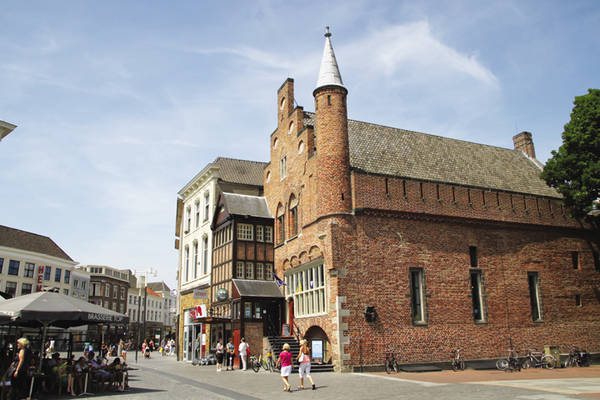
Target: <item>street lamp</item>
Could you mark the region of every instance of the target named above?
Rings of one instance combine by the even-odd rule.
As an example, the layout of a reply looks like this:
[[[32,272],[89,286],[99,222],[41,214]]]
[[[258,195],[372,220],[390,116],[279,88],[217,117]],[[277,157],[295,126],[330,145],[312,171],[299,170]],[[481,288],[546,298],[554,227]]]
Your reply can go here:
[[[157,270],[150,268],[138,274],[144,277],[144,282],[143,286],[144,290],[144,301],[143,324],[143,331],[145,336],[146,323],[147,303],[147,280],[149,276],[157,277]],[[140,317],[142,308],[141,305],[141,285],[138,284],[138,302],[138,308],[137,331],[137,337],[135,359],[137,364],[138,358],[138,351],[140,344],[140,332],[141,334],[140,325]],[[134,270],[134,274],[138,275],[137,270]]]

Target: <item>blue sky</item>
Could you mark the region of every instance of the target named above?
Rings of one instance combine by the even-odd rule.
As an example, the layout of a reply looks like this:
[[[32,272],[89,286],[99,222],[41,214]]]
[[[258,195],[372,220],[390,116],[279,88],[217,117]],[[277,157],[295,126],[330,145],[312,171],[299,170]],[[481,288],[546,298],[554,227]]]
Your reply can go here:
[[[349,118],[498,146],[512,148],[512,136],[522,130],[532,131],[538,159],[544,162],[561,143],[562,126],[568,121],[574,97],[600,86],[600,1],[306,1],[299,3],[276,1],[203,2],[199,1],[44,1],[3,2],[0,17],[0,119],[19,125],[0,145],[0,224],[50,236],[77,262],[144,270],[151,267],[159,270],[159,278],[174,286],[177,256],[174,246],[176,192],[216,156],[268,161],[268,137],[276,126],[276,90],[287,77],[295,78],[297,104],[314,111],[312,96],[324,43],[323,28],[328,24],[342,77],[348,90]]]

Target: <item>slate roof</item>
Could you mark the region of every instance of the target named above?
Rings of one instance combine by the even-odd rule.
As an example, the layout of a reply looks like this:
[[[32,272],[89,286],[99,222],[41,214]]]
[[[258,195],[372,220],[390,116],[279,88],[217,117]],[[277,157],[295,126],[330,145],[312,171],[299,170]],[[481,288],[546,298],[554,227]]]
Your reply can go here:
[[[378,174],[444,183],[560,198],[560,194],[546,184],[539,176],[541,171],[534,161],[519,151],[448,138],[348,119],[350,158],[350,165],[352,169]],[[305,112],[304,124],[314,126],[315,113]]]
[[[228,158],[223,157],[219,157],[212,163],[219,168],[219,176],[221,180],[227,182],[259,186],[263,185],[264,168],[266,167],[267,163],[261,162]]]
[[[247,297],[271,297],[282,298],[284,297],[281,291],[275,282],[271,280],[254,280],[236,279],[232,279],[233,282],[239,292],[240,296]]]
[[[238,215],[265,218],[273,218],[268,207],[267,202],[265,197],[229,193],[223,192],[222,194],[226,210],[232,215]]]
[[[70,261],[73,261],[53,240],[48,237],[20,230],[0,225],[0,246],[2,246],[24,250],[52,256]]]

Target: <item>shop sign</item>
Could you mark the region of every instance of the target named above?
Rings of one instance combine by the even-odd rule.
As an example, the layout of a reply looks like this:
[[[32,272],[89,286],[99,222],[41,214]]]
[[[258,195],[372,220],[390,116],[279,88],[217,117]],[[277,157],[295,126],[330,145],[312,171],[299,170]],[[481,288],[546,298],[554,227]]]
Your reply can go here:
[[[43,283],[44,266],[43,265],[39,265],[38,268],[38,273],[37,280],[36,291],[38,292],[42,291]]]
[[[193,294],[193,298],[196,299],[208,299],[209,294],[208,290],[204,289],[194,289]]]
[[[202,318],[207,316],[206,307],[206,305],[200,305],[195,307],[195,308],[190,310],[190,319],[195,319]]]
[[[318,359],[322,360],[323,358],[323,341],[321,340],[312,340],[312,356],[313,360]]]
[[[229,295],[227,290],[225,289],[218,289],[216,293],[216,297],[218,301],[225,301],[228,299]]]

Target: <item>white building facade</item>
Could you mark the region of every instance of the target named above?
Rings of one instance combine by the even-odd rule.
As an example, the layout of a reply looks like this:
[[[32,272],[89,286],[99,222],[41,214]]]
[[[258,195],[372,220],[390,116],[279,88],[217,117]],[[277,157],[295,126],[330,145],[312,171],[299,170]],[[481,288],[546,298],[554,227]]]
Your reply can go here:
[[[213,242],[211,224],[218,196],[222,191],[252,195],[262,195],[263,171],[267,163],[219,157],[203,169],[178,192],[177,206],[175,247],[178,251],[177,288],[177,310],[179,325],[178,349],[182,349],[181,357],[187,361],[194,361],[195,355],[204,353],[196,348],[201,343],[196,339],[206,332],[206,327],[192,319],[184,317],[200,306],[209,307],[209,298],[206,294],[198,297],[197,293],[206,293],[210,290]]]
[[[65,295],[72,295],[72,274],[77,264],[53,241],[48,237],[0,225],[0,290],[12,297],[23,295],[44,290],[53,289]]]

